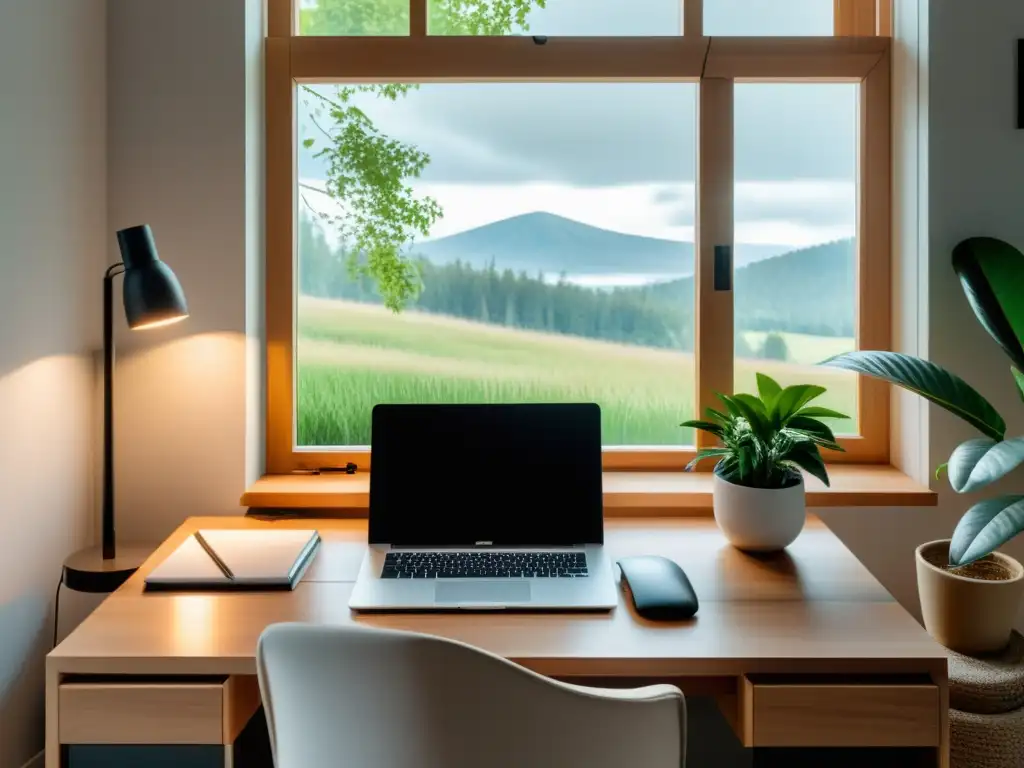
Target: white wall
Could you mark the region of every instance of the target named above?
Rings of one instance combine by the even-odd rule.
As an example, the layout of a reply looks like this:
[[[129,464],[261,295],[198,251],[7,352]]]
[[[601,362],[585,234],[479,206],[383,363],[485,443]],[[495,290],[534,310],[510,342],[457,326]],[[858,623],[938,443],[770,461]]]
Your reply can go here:
[[[192,312],[189,320],[166,329],[131,334],[119,319],[116,409],[116,484],[119,536],[126,540],[154,543],[162,539],[190,514],[239,514],[239,494],[261,468],[262,445],[258,385],[261,350],[246,335],[259,332],[260,314],[247,299],[247,287],[258,282],[261,238],[260,213],[261,55],[263,34],[259,0],[109,0],[108,153],[110,229],[150,223],[162,258],[177,273]]]
[[[921,76],[924,132],[919,146],[924,163],[921,193],[927,201],[925,226],[919,243],[926,261],[920,271],[927,283],[928,318],[922,352],[963,377],[985,395],[1006,418],[1011,434],[1024,432],[1024,410],[1010,376],[1007,358],[976,322],[949,263],[954,244],[969,236],[988,235],[1009,241],[1024,252],[1024,130],[1015,130],[1016,39],[1024,37],[1024,4],[1017,0],[921,0],[921,20],[927,57]],[[940,508],[920,510],[846,510],[822,516],[902,603],[919,615],[912,550],[919,543],[949,536],[962,512],[981,497],[954,495],[945,479],[931,483],[940,493]],[[930,468],[944,461],[958,442],[977,435],[967,426],[938,408],[930,408],[925,431]],[[991,494],[1020,492],[1024,475],[1017,473],[1013,481],[1001,483]],[[1024,560],[1024,537],[1020,537],[1003,550]],[[901,0],[897,7],[907,15],[913,0]],[[1024,627],[1024,605],[1019,625]]]
[[[63,558],[92,540],[93,351],[99,344],[102,260],[106,239],[104,134],[105,130],[105,49],[104,0],[4,0],[0,5],[0,490],[0,768],[19,767],[42,748],[43,706],[43,660],[52,636],[52,602]]]

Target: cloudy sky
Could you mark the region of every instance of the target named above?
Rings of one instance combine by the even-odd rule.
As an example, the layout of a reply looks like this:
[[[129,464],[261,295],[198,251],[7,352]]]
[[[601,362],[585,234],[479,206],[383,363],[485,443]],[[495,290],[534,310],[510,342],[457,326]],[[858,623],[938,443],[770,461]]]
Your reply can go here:
[[[417,193],[433,195],[444,208],[444,218],[432,229],[431,237],[440,237],[514,215],[543,210],[616,231],[682,240],[693,240],[696,139],[696,85],[667,83],[469,84],[427,84],[394,103],[370,95],[360,96],[357,103],[387,135],[415,145],[430,154],[430,165],[413,186]],[[857,86],[830,84],[796,85],[740,84],[736,93],[736,242],[787,247],[808,245],[854,234]],[[532,34],[642,35],[675,34],[680,28],[679,0],[548,0],[548,7],[531,14]],[[707,34],[831,34],[833,0],[704,0]],[[305,182],[317,187],[324,175],[322,165],[301,152],[299,170]],[[302,136],[315,136],[306,119],[299,119]]]

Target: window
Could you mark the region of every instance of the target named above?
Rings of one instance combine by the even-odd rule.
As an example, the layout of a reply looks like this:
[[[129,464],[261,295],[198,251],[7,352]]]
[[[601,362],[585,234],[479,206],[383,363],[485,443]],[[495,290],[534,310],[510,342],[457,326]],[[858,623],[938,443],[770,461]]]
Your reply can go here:
[[[296,366],[297,446],[362,446],[370,442],[370,411],[376,402],[484,402],[595,401],[601,405],[605,445],[681,445],[686,436],[677,424],[695,415],[693,242],[696,85],[683,83],[521,83],[449,84],[427,83],[394,100],[356,87],[316,85],[299,91],[299,213]],[[342,107],[366,119],[424,165],[419,176],[408,180],[408,203],[433,217],[428,238],[407,244],[423,288],[401,314],[390,313],[372,282],[345,270],[344,222],[356,212],[343,204],[334,142],[346,127],[325,113]]]
[[[831,425],[836,433],[857,434],[857,377],[847,372],[812,367],[821,360],[856,348],[856,310],[858,85],[846,83],[813,84],[739,83],[734,88],[735,127],[734,255],[735,390],[756,391],[755,371],[764,371],[784,385],[813,382],[828,388],[820,402],[853,417]]]
[[[876,0],[801,0],[766,19],[761,0],[511,0],[270,0],[267,48],[267,194],[268,472],[354,461],[366,467],[371,408],[378,402],[596,401],[602,406],[606,468],[679,469],[693,456],[695,436],[675,426],[715,403],[714,392],[750,390],[755,370],[769,371],[783,381],[820,382],[851,420],[835,426],[847,451],[833,460],[885,461],[888,457],[888,403],[879,384],[812,367],[819,360],[850,348],[886,348],[889,340],[889,47]],[[716,259],[725,259],[726,285],[716,284]]]

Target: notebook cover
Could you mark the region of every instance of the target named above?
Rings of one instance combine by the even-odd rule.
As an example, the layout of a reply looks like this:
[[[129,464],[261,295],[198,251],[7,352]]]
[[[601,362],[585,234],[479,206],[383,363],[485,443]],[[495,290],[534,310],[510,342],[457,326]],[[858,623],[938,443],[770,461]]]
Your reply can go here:
[[[315,530],[246,530],[212,529],[198,532],[232,572],[234,579],[226,576],[194,536],[190,536],[146,577],[146,589],[206,590],[257,589],[294,589],[314,556],[321,539]]]

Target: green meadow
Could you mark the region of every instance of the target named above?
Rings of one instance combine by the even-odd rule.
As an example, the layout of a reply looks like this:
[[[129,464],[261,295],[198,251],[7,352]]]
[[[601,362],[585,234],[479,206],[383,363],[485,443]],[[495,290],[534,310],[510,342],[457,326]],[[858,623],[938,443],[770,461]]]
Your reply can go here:
[[[602,407],[603,440],[606,445],[692,445],[692,433],[677,426],[682,420],[694,417],[695,362],[692,354],[512,328],[408,310],[398,316],[377,305],[302,297],[298,309],[298,351],[297,412],[298,442],[304,446],[368,445],[371,411],[376,403],[523,402],[593,401]],[[815,368],[810,363],[852,347],[852,340],[784,333],[791,363],[762,360],[739,360],[736,369],[737,391],[753,391],[755,371],[768,373],[784,384],[818,383],[830,389],[820,402],[852,415],[856,412],[855,378],[841,372]],[[834,424],[837,431],[852,431],[852,422]]]

